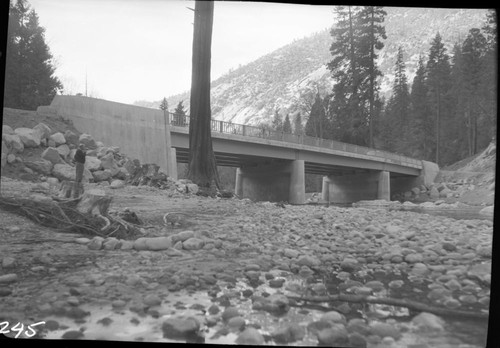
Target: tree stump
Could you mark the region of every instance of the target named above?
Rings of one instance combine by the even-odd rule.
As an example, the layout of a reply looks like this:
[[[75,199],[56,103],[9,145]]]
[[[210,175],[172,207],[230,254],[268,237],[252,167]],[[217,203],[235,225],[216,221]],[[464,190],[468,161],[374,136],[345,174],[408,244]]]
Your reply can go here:
[[[102,190],[97,189],[93,189],[88,191],[84,193],[79,203],[77,204],[76,209],[80,212],[84,214],[97,215],[107,215],[107,212],[110,205],[113,197],[109,196]]]
[[[84,193],[83,183],[78,183],[75,181],[70,181],[64,180],[66,181],[62,181],[59,192],[59,197],[62,198],[76,198],[80,197],[80,195]]]

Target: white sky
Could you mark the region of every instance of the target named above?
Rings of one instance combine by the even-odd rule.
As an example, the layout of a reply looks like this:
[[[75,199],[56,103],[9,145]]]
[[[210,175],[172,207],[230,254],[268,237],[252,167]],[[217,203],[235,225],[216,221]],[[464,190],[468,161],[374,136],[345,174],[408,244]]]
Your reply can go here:
[[[87,74],[87,92],[89,96],[130,104],[138,100],[155,101],[188,90],[191,82],[191,68],[194,13],[185,7],[194,8],[194,1],[176,0],[27,0],[39,16],[41,26],[46,29],[45,39],[55,59],[56,74],[62,82],[67,94],[85,93],[85,78]],[[213,81],[239,64],[244,65],[293,41],[332,26],[333,22],[333,6],[227,1],[216,1],[214,8],[214,22],[212,44],[212,67],[211,76]]]

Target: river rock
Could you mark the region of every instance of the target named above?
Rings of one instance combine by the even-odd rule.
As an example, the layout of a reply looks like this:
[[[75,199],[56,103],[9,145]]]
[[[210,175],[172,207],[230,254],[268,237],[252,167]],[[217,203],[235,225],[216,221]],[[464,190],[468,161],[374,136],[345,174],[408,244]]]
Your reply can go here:
[[[193,237],[188,239],[183,242],[182,241],[183,249],[188,250],[199,250],[203,248],[205,242],[204,241],[204,240],[196,238]]]
[[[245,320],[243,317],[239,316],[235,316],[235,317],[230,318],[227,323],[227,326],[231,328],[240,330],[241,329],[246,325]]]
[[[56,150],[58,151],[59,155],[65,159],[67,159],[70,153],[70,150],[67,144],[64,144],[57,146]]]
[[[238,308],[230,306],[225,309],[221,316],[223,320],[227,322],[230,319],[234,317],[240,316],[240,312],[239,312]]]
[[[104,250],[112,250],[119,249],[121,245],[121,241],[116,238],[112,237],[111,237],[105,240],[102,245]]]
[[[6,125],[2,125],[2,134],[7,134],[9,135],[14,134],[14,131],[10,126]]]
[[[161,305],[162,301],[160,297],[158,295],[154,294],[149,294],[143,299],[143,303],[147,306],[151,307],[152,306],[157,306]]]
[[[11,274],[5,274],[0,276],[0,284],[6,284],[15,282],[19,279],[18,278],[17,274],[13,273],[9,273]]]
[[[168,249],[172,247],[172,239],[169,235],[168,237],[163,236],[161,237],[154,237],[146,238],[145,241],[145,245],[147,250],[164,250]]]
[[[393,325],[388,323],[374,321],[369,324],[369,327],[372,334],[379,336],[381,338],[388,336],[393,338],[396,340],[400,338],[401,334],[397,328]]]
[[[307,255],[304,255],[297,260],[297,264],[299,265],[303,265],[309,267],[316,267],[320,265],[321,264],[320,260],[316,257]]]
[[[418,263],[423,261],[423,255],[419,253],[410,253],[404,257],[404,260],[409,263]]]
[[[280,343],[291,343],[302,340],[305,336],[306,332],[305,328],[297,324],[293,323],[278,329],[271,334],[271,336],[275,342]]]
[[[112,176],[112,174],[110,170],[97,170],[92,173],[92,177],[93,176],[95,182],[101,182],[109,180]]]
[[[252,327],[247,327],[238,337],[235,342],[236,344],[245,345],[261,345],[265,343],[264,338],[257,329],[256,329]]]
[[[24,145],[20,137],[16,134],[2,134],[2,139],[5,143],[12,153],[22,153],[24,150]],[[2,146],[2,151],[6,151],[6,147]]]
[[[58,146],[64,144],[66,144],[66,140],[63,134],[59,132],[58,132],[49,136],[49,139],[53,141],[54,141],[55,145]]]
[[[86,148],[86,149],[91,150],[96,149],[97,147],[96,143],[92,136],[88,134],[84,133],[80,135],[79,139],[79,143],[84,144]]]
[[[60,154],[58,150],[56,148],[52,147],[47,147],[49,148],[45,149],[41,155],[42,159],[46,160],[54,164],[62,163],[63,161],[60,156]]]
[[[14,132],[18,135],[22,142],[25,148],[35,148],[40,146],[40,144],[41,136],[39,132],[30,128],[26,128],[22,127],[21,128],[17,128]]]
[[[284,256],[290,258],[297,258],[300,254],[300,252],[299,251],[287,248],[285,249],[284,250]]]
[[[104,240],[105,239],[99,236],[95,236],[87,245],[88,249],[93,250],[100,250],[102,247]]]
[[[53,164],[49,161],[44,159],[39,159],[41,160],[29,161],[25,161],[24,164],[27,167],[39,173],[46,175],[50,175],[53,168]]]
[[[348,343],[348,333],[344,325],[340,324],[333,324],[332,327],[321,330],[317,334],[318,343],[321,345],[332,346],[344,345]]]
[[[165,320],[162,325],[163,337],[173,339],[185,339],[197,334],[200,328],[200,324],[196,318],[189,317],[185,319],[183,318],[170,318]]]
[[[429,273],[429,269],[428,268],[425,264],[421,263],[415,263],[412,269],[411,268],[411,273],[418,276],[422,276],[427,274]]]
[[[430,189],[429,193],[429,197],[433,199],[438,199],[439,197],[439,193],[438,189],[434,186]]]
[[[85,163],[85,168],[92,172],[99,170],[101,166],[101,162],[97,157],[93,156],[86,156]]]
[[[118,189],[123,187],[125,186],[125,182],[123,180],[115,179],[117,180],[113,180],[110,185],[110,188],[114,189]]]
[[[433,314],[425,312],[422,312],[416,316],[412,319],[412,323],[417,326],[420,331],[443,331],[445,323],[443,319]]]
[[[188,230],[186,230],[173,235],[172,236],[172,242],[175,243],[179,241],[183,242],[189,239],[194,237],[194,231]]]
[[[331,311],[327,312],[321,316],[320,321],[325,321],[333,323],[341,323],[345,324],[346,322],[345,316],[340,313],[336,311]]]

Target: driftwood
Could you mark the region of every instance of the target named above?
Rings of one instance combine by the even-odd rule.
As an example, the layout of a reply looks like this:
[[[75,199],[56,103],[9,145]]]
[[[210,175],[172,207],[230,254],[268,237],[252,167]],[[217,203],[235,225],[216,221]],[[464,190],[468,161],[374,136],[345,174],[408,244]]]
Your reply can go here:
[[[462,310],[455,310],[430,306],[419,302],[405,299],[382,298],[370,296],[347,294],[340,294],[336,295],[307,297],[293,296],[287,296],[289,299],[297,301],[320,302],[327,302],[338,301],[360,303],[382,304],[387,305],[403,307],[420,312],[427,312],[441,316],[450,317],[458,317],[474,319],[480,319],[487,320],[489,316],[488,313],[464,311]]]
[[[61,184],[59,192],[59,198],[77,198],[81,196],[84,192],[84,188],[82,182],[78,183],[75,181],[73,181],[66,180],[61,182]]]
[[[133,239],[144,234],[138,227],[119,218],[108,215],[108,208],[113,198],[92,190],[87,192],[80,198],[71,200],[58,198],[49,202],[45,201],[41,202],[29,198],[7,197],[0,197],[0,208],[4,210],[24,216],[39,224],[59,231],[80,233],[85,235],[107,237],[112,236],[123,239]]]

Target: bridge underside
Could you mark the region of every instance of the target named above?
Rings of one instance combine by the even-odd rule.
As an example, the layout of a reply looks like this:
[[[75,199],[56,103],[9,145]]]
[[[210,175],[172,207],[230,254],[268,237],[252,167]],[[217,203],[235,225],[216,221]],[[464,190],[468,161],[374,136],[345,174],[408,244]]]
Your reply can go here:
[[[360,200],[379,199],[390,200],[391,193],[407,191],[416,185],[418,180],[418,176],[373,169],[367,169],[299,160],[291,160],[214,151],[218,166],[237,167],[235,192],[240,198],[248,198],[258,201],[286,201],[296,204],[301,204],[305,202],[305,179],[304,174],[314,174],[323,176],[322,198],[326,201],[334,203],[352,203]],[[176,153],[178,163],[188,163],[189,149],[177,148]]]

